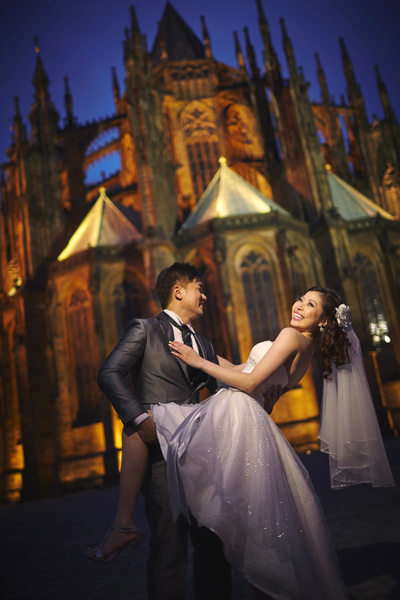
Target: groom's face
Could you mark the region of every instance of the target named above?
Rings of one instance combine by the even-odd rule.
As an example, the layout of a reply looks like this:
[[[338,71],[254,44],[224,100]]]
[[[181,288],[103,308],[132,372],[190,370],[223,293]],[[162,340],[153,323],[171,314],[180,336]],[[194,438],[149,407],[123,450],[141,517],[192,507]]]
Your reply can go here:
[[[180,308],[187,320],[192,320],[203,315],[205,302],[207,298],[204,292],[203,282],[198,279],[194,279],[194,280],[182,283],[180,286]]]

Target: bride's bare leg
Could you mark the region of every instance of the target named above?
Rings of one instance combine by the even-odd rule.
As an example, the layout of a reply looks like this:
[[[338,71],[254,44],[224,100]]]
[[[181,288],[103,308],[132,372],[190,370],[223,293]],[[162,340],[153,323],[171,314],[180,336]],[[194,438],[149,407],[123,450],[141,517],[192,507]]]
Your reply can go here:
[[[146,445],[137,432],[127,436],[123,430],[122,435],[122,454],[120,478],[120,489],[118,505],[113,525],[99,547],[91,548],[87,551],[86,555],[90,558],[99,559],[106,559],[125,546],[136,541],[139,536],[134,524],[134,518],[135,508],[147,465],[148,457],[148,450]],[[99,551],[102,556],[99,558]]]
[[[120,478],[120,490],[118,506],[114,521],[114,523],[121,525],[131,525],[134,521],[134,513],[138,497],[143,480],[147,465],[148,457],[148,450],[146,444],[143,442],[138,433],[134,433],[128,436],[122,431],[122,454]]]

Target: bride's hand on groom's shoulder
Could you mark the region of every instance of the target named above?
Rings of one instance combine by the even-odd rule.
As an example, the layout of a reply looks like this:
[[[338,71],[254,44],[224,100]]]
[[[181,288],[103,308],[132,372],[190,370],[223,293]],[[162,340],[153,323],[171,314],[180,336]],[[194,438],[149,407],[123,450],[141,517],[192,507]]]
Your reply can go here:
[[[180,342],[174,341],[170,341],[169,344],[172,354],[183,361],[190,366],[200,368],[202,358],[190,347]]]

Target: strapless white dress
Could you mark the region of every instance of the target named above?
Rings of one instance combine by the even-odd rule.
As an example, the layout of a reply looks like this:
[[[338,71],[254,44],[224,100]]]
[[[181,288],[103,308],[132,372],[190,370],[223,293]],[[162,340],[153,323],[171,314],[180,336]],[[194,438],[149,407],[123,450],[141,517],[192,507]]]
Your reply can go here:
[[[223,542],[226,558],[249,582],[273,598],[285,600],[338,600],[348,597],[338,569],[335,553],[321,508],[307,471],[281,432],[263,408],[263,392],[273,383],[287,384],[287,371],[282,367],[251,396],[233,388],[223,388],[202,404],[183,406],[171,403],[153,406],[153,415],[157,428],[160,444],[167,462],[168,480],[172,511],[176,517],[181,513],[188,517],[189,511],[198,522],[215,532]],[[250,372],[269,349],[273,342],[263,342],[253,347],[243,371]]]

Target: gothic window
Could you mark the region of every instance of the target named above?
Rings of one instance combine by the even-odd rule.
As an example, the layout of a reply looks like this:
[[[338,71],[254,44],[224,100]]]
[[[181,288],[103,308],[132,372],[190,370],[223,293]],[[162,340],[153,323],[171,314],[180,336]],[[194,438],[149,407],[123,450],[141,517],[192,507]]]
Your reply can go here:
[[[72,350],[78,401],[78,410],[76,424],[81,425],[100,421],[99,406],[99,392],[97,384],[97,374],[99,367],[99,357],[96,339],[92,309],[87,293],[82,289],[77,289],[72,295],[69,302],[67,318]]]
[[[244,291],[247,311],[252,334],[253,344],[265,340],[273,340],[279,332],[279,325],[271,274],[271,267],[266,258],[260,254],[251,251],[242,261],[240,266],[242,282]]]
[[[118,337],[121,337],[129,321],[134,318],[138,318],[143,316],[144,309],[143,304],[143,292],[138,285],[130,281],[124,280],[115,287],[113,294],[114,306]]]
[[[219,168],[218,159],[220,155],[219,143],[215,118],[214,114],[206,105],[199,102],[192,102],[184,110],[180,118],[181,125],[185,141],[187,154],[195,195],[199,198]]]
[[[198,141],[199,142],[187,144],[187,150],[190,168],[192,176],[193,184],[196,197],[200,197],[215,174],[218,168],[218,145],[216,142]]]
[[[391,342],[391,340],[388,323],[385,316],[383,306],[380,290],[375,267],[367,256],[358,253],[355,258],[355,262],[358,268],[359,281],[368,319],[369,329],[373,345],[379,347]]]

